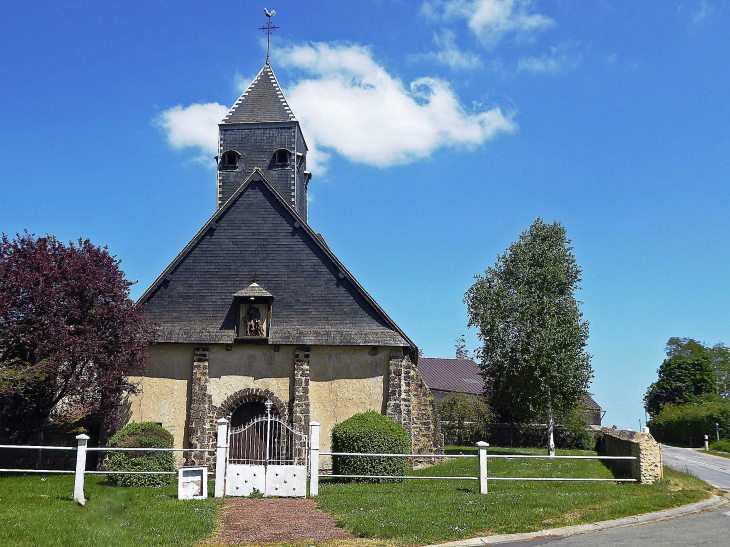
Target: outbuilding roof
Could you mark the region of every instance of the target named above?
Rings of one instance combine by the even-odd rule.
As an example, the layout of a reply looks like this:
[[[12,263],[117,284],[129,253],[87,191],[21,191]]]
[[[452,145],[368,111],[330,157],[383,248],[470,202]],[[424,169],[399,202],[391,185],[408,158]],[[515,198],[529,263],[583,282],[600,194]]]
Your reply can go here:
[[[484,389],[484,381],[479,372],[479,366],[472,359],[440,358],[432,358],[420,357],[417,367],[430,389],[476,394],[482,393]]]
[[[447,358],[435,358],[421,357],[418,361],[417,367],[428,387],[432,390],[437,390],[473,394],[481,394],[484,390],[485,385],[484,380],[480,373],[479,365],[471,359]],[[604,411],[589,393],[585,393],[580,407],[593,411]]]

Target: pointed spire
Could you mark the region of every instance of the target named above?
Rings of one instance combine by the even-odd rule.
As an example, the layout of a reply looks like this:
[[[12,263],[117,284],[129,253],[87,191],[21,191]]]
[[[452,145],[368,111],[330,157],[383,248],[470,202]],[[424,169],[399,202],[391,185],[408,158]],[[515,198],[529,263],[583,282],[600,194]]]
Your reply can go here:
[[[276,122],[293,122],[297,121],[288,104],[271,66],[267,62],[258,74],[232,107],[221,123],[226,124]]]

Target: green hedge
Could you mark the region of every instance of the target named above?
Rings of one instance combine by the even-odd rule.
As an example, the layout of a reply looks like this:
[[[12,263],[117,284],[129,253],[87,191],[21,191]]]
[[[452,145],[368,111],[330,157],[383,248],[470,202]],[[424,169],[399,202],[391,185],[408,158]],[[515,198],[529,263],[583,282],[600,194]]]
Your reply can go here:
[[[172,448],[174,444],[174,439],[171,433],[155,423],[149,422],[131,423],[116,433],[107,443],[107,447],[124,448]],[[108,470],[113,471],[175,471],[175,458],[173,452],[138,452],[111,452],[108,463]],[[160,486],[168,484],[174,480],[174,475],[122,474],[112,474],[108,475],[111,481],[123,486]]]
[[[724,400],[716,400],[698,404],[688,405],[678,405],[668,404],[655,416],[648,423],[651,433],[657,441],[667,443],[683,445],[689,445],[689,437],[694,437],[696,446],[701,446],[705,435],[715,438],[715,423],[719,424],[723,436],[730,434],[730,401]]]
[[[730,453],[730,441],[724,440],[719,440],[721,441],[714,442],[709,446],[710,450],[715,451],[727,452]]]
[[[367,412],[361,414],[357,414],[335,426],[332,432],[332,442],[333,452],[400,454],[408,454],[410,450],[410,439],[405,429],[394,421],[376,412]],[[333,473],[339,475],[383,475],[398,476],[406,474],[409,467],[409,458],[350,457],[339,456],[333,458]]]

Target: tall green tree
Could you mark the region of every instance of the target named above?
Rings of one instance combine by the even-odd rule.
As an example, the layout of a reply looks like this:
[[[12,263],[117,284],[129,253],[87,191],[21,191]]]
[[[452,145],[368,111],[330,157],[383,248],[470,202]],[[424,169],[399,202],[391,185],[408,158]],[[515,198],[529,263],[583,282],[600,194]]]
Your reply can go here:
[[[709,347],[691,338],[671,337],[667,343],[665,350],[667,357],[658,370],[658,380],[650,385],[644,397],[645,410],[654,417],[669,403],[680,405],[696,403],[704,396],[718,393],[727,395],[728,385],[728,364],[730,360],[729,350],[722,344]]]
[[[579,286],[581,271],[577,264],[564,227],[559,223],[547,224],[539,217],[483,275],[475,276],[476,281],[466,293],[464,301],[468,308],[469,326],[477,327],[482,346],[477,352],[485,380],[491,388],[493,406],[503,414],[508,414],[514,419],[528,418],[538,415],[547,417],[549,453],[554,456],[553,414],[567,412],[579,405],[593,375],[590,356],[585,349],[589,331],[588,322],[583,319],[575,293]]]

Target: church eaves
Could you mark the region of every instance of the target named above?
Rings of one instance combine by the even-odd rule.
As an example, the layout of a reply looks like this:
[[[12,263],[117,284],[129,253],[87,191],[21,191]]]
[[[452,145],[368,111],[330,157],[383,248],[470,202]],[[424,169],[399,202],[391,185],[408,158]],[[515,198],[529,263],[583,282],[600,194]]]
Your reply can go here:
[[[270,65],[267,62],[258,74],[232,107],[220,125],[246,123],[272,123],[293,122],[297,121],[289,106]]]

